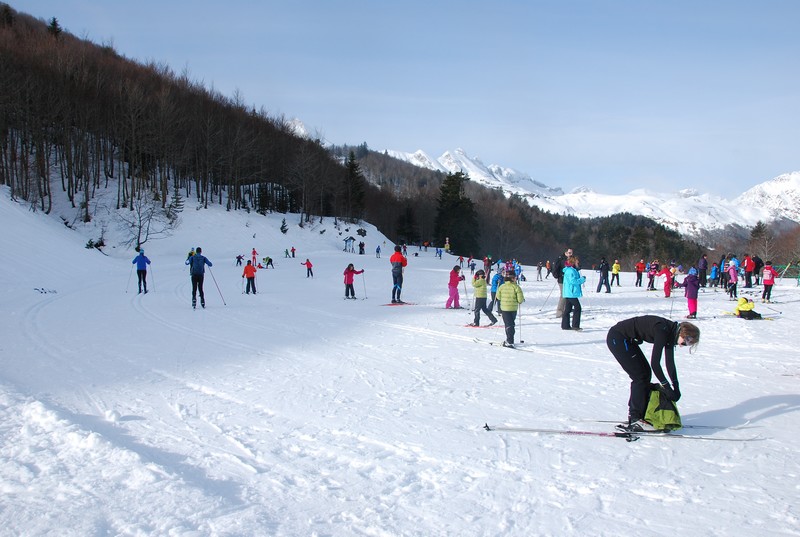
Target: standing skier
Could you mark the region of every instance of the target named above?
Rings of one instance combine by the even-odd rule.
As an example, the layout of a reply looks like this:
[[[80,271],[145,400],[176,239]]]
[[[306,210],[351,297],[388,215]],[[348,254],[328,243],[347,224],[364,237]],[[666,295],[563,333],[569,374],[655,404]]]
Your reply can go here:
[[[307,258],[305,262],[301,262],[300,264],[306,266],[307,270],[307,278],[311,277],[312,279],[313,277],[313,272],[312,268],[313,266],[309,259]]]
[[[449,296],[446,302],[445,309],[461,309],[460,302],[459,291],[458,287],[459,283],[465,279],[465,277],[459,273],[461,269],[459,265],[455,265],[450,273],[448,285]]]
[[[503,342],[503,346],[514,348],[515,324],[519,306],[524,300],[524,296],[522,291],[518,284],[514,281],[514,275],[512,273],[505,275],[503,284],[498,288],[497,297],[500,302],[500,308],[505,327],[506,337],[506,341]]]
[[[618,362],[631,379],[630,390],[628,422],[617,427],[629,432],[654,431],[653,426],[644,419],[651,387],[651,379],[654,374],[660,384],[660,388],[672,402],[678,401],[681,395],[674,357],[674,346],[689,346],[691,351],[700,341],[700,329],[690,322],[679,323],[655,315],[645,315],[621,321],[612,327],[607,333],[607,346]],[[644,341],[653,344],[649,365],[640,347]],[[667,379],[661,365],[662,355],[664,356],[667,373],[672,384]]]
[[[580,324],[582,308],[579,299],[582,295],[582,286],[586,280],[585,276],[580,275],[579,268],[579,259],[574,256],[570,256],[565,262],[563,270],[563,296],[565,300],[565,306],[561,321],[561,328],[564,330],[572,330],[581,331]],[[571,325],[569,319],[572,313]]]
[[[253,294],[256,294],[255,277],[257,270],[255,265],[249,260],[243,270],[242,278],[247,278],[246,290],[246,294],[250,294],[251,290]]]
[[[697,314],[698,304],[698,294],[700,285],[696,269],[693,267],[689,269],[688,274],[678,286],[685,288],[685,295],[687,299],[688,311],[687,319],[695,319]]]
[[[611,293],[609,281],[609,270],[610,268],[608,263],[604,257],[602,257],[599,265],[597,270],[600,274],[599,280],[596,291],[596,292],[600,294],[602,286],[606,286],[606,293]]]
[[[140,295],[143,291],[143,287],[145,295],[148,292],[146,279],[147,273],[147,267],[151,262],[144,254],[144,250],[140,248],[139,251],[139,255],[131,263],[137,265],[138,289]]]
[[[764,288],[762,294],[762,303],[767,303],[771,302],[771,293],[777,274],[776,270],[773,267],[771,261],[766,261],[761,273],[763,280],[763,284]]]
[[[487,308],[487,300],[488,296],[486,279],[484,270],[481,269],[476,272],[472,282],[474,289],[474,296],[475,300],[474,311],[474,320],[471,326],[480,327],[480,312],[483,311],[490,319],[490,327],[497,323],[497,319],[492,313],[491,308]]]
[[[185,264],[190,266],[190,271],[192,286],[192,307],[196,309],[196,297],[198,290],[200,295],[201,307],[205,308],[203,285],[205,269],[206,265],[210,267],[213,265],[202,253],[202,249],[198,246],[193,253],[187,260]]]
[[[346,268],[344,272],[345,296],[346,299],[356,299],[354,288],[353,284],[355,275],[364,273],[364,270],[356,270],[351,262]]]
[[[401,247],[397,244],[394,248],[394,252],[390,258],[390,263],[392,267],[392,275],[393,283],[391,303],[395,304],[399,303],[400,304],[405,303],[401,300],[401,296],[403,281],[403,275],[404,269],[407,265],[407,259],[401,252]]]

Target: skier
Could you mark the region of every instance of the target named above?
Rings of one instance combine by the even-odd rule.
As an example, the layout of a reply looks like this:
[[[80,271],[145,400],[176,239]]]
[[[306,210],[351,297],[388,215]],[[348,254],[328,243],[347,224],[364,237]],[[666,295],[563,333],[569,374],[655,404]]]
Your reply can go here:
[[[242,278],[247,278],[246,294],[250,294],[251,288],[254,295],[255,293],[256,295],[255,276],[257,271],[256,266],[252,264],[252,263],[249,259],[243,271]]]
[[[610,284],[613,286],[615,281],[617,286],[621,286],[620,285],[619,275],[621,270],[621,266],[617,258],[612,266],[612,275]]]
[[[689,269],[688,274],[678,286],[685,288],[685,295],[687,299],[688,311],[687,319],[696,319],[698,304],[698,294],[700,286],[699,279],[697,276],[697,270],[693,267]]]
[[[606,343],[611,353],[631,379],[629,404],[628,423],[616,426],[627,432],[651,431],[655,429],[644,418],[651,387],[650,382],[653,374],[661,385],[659,389],[673,402],[678,401],[681,395],[674,357],[674,346],[690,346],[690,352],[700,341],[700,329],[690,322],[679,323],[655,315],[645,315],[621,321],[608,330]],[[649,365],[640,347],[643,342],[653,343]],[[662,354],[664,358],[669,381],[661,366]]]
[[[144,254],[144,250],[140,248],[139,251],[139,255],[131,263],[137,265],[138,289],[138,293],[141,294],[144,287],[144,293],[147,294],[147,284],[146,280],[147,272],[147,267],[151,262]]]
[[[461,309],[458,285],[460,281],[462,281],[466,278],[460,274],[460,265],[455,265],[451,271],[449,277],[448,287],[449,295],[444,309]]]
[[[562,256],[558,257],[554,264],[552,272],[558,283],[559,287],[559,299],[556,311],[556,318],[561,319],[566,303],[563,294],[563,273],[564,261],[569,257],[573,255],[573,251],[571,248],[567,248]]]
[[[598,294],[601,290],[602,286],[606,286],[606,293],[611,293],[610,289],[609,278],[609,264],[603,256],[597,270],[600,274],[599,280],[596,291]]]
[[[475,305],[474,306],[474,322],[470,325],[476,327],[480,326],[480,312],[482,311],[489,317],[490,321],[489,327],[496,324],[498,320],[492,313],[491,308],[487,308],[487,300],[488,296],[487,289],[487,285],[485,277],[485,272],[480,268],[475,274],[472,283],[474,290]]]
[[[355,275],[364,273],[364,270],[356,270],[351,262],[344,271],[345,297],[347,299],[356,299],[353,283]]]
[[[258,254],[255,248],[254,247],[251,253],[252,259],[252,263],[254,266],[257,262],[257,256]]]
[[[499,288],[503,283],[504,279],[504,273],[501,271],[497,271],[491,280],[491,300],[487,308],[491,310],[495,310],[499,316],[501,314],[499,301],[497,301],[497,292]]]
[[[312,277],[313,279],[313,272],[312,268],[313,266],[309,259],[307,258],[305,262],[301,262],[300,264],[306,266],[307,270],[307,278]]]
[[[213,266],[211,262],[202,254],[202,249],[198,246],[192,255],[187,259],[185,265],[189,264],[192,284],[192,307],[196,309],[196,297],[198,290],[200,295],[201,307],[205,308],[203,285],[205,266]]]
[[[579,299],[582,295],[582,285],[586,282],[586,277],[579,274],[579,260],[576,256],[571,256],[564,262],[563,275],[563,296],[565,300],[565,307],[562,315],[561,326],[562,330],[573,330],[580,331],[581,307]],[[572,322],[570,326],[570,316],[572,312]]]
[[[401,252],[401,247],[397,244],[394,248],[394,252],[389,260],[392,267],[393,288],[392,289],[392,299],[391,303],[396,304],[401,304],[405,303],[401,300],[401,296],[403,281],[403,275],[404,269],[407,265],[407,259]]]
[[[242,261],[243,263],[244,256],[240,254],[236,256],[236,266],[242,266]]]
[[[708,264],[708,258],[707,254],[703,254],[701,258],[699,259],[697,264],[699,283],[700,287],[706,288],[707,284],[707,273],[709,265]]]
[[[500,307],[505,327],[506,339],[502,345],[506,347],[514,348],[515,324],[519,306],[524,300],[524,296],[521,289],[514,280],[514,275],[512,273],[505,275],[503,284],[498,288],[497,297],[500,302]]]
[[[727,269],[728,279],[728,290],[729,296],[731,300],[735,300],[738,296],[737,290],[738,282],[738,268],[732,258]]]
[[[767,303],[771,302],[771,293],[777,274],[776,270],[772,266],[771,261],[766,261],[761,273],[764,288],[762,294],[762,303]]]
[[[640,259],[640,261],[635,264],[635,270],[636,274],[635,287],[642,287],[642,276],[646,268],[645,264],[644,259]]]

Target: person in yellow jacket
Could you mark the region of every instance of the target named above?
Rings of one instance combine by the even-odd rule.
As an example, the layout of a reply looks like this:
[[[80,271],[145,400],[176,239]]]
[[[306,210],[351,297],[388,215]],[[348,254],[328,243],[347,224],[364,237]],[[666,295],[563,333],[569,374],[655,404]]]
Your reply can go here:
[[[500,303],[500,308],[505,327],[506,337],[506,341],[503,342],[503,346],[514,348],[515,322],[520,304],[524,302],[524,296],[522,290],[516,282],[513,272],[505,275],[503,284],[498,287],[497,298]]]
[[[734,315],[741,318],[749,320],[757,319],[761,319],[762,315],[754,311],[754,302],[744,297],[738,299],[737,305],[734,310]]]
[[[610,285],[613,286],[615,281],[617,286],[620,286],[619,275],[621,270],[621,266],[618,259],[615,260],[612,266],[611,273],[612,273]]]
[[[480,269],[475,274],[472,281],[474,292],[475,303],[474,308],[474,320],[470,326],[476,327],[480,326],[480,312],[483,311],[489,318],[490,322],[489,326],[492,326],[498,322],[497,318],[493,315],[491,311],[487,306],[488,293],[484,270]]]

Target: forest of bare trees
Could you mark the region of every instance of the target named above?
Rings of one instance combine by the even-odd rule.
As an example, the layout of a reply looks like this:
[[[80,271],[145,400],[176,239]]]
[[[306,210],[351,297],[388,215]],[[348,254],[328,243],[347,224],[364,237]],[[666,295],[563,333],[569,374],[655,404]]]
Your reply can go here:
[[[331,214],[353,219],[363,217],[364,184],[356,188],[347,170],[319,142],[297,137],[283,119],[269,117],[265,111],[249,108],[238,95],[228,98],[191,80],[186,74],[176,75],[167,66],[155,64],[142,65],[122,57],[109,46],[100,46],[63,32],[55,18],[46,24],[0,3],[0,184],[8,185],[14,197],[29,201],[33,207],[49,213],[53,198],[51,188],[61,188],[87,221],[92,218],[92,201],[98,188],[115,188],[117,208],[135,209],[135,201],[147,196],[166,208],[169,199],[177,194],[206,207],[211,203],[224,204],[228,210],[247,209],[293,211],[305,216]]]

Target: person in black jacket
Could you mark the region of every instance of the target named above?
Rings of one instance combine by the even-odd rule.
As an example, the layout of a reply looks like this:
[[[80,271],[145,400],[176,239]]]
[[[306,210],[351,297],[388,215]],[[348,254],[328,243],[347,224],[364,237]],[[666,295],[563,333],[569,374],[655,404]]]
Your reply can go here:
[[[557,306],[555,318],[561,319],[566,305],[566,300],[563,296],[563,267],[564,269],[566,259],[573,256],[573,250],[570,248],[566,248],[564,254],[558,257],[553,267],[552,272],[558,283],[559,289],[559,300]]]
[[[609,276],[609,265],[605,258],[606,257],[602,257],[599,265],[597,269],[600,274],[600,276],[596,291],[597,293],[601,292],[602,285],[606,287],[606,293],[610,293]]]
[[[617,427],[630,432],[654,430],[644,419],[650,392],[651,378],[654,374],[660,384],[660,388],[671,401],[678,401],[681,395],[674,357],[674,346],[690,346],[690,351],[699,343],[700,332],[698,327],[688,322],[679,323],[655,315],[645,315],[620,321],[609,330],[607,336],[607,346],[616,359],[631,379],[628,422]],[[640,346],[644,341],[653,345],[649,364]],[[660,364],[664,356],[667,376]]]

